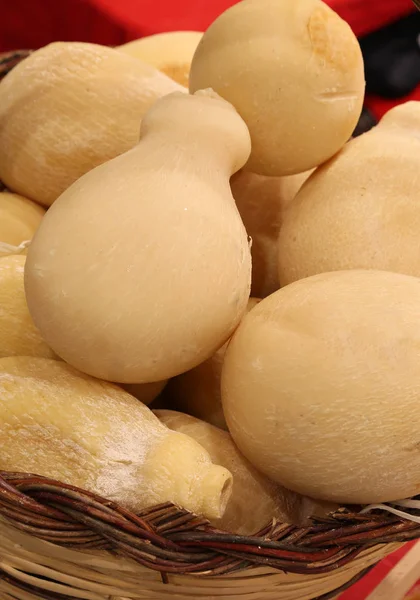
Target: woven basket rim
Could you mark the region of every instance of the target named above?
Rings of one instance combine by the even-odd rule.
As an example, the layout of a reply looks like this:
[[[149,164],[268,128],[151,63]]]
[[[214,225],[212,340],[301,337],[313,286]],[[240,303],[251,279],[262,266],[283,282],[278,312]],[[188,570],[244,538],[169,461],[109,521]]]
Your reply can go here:
[[[354,574],[337,589],[317,597],[316,600],[331,600],[358,581],[384,556],[395,549],[395,545],[420,537],[420,524],[378,511],[364,515],[344,507],[324,518],[315,518],[311,525],[304,527],[272,522],[254,536],[236,535],[221,531],[210,525],[208,521],[170,503],[148,508],[136,515],[113,502],[84,490],[47,478],[25,473],[0,472],[0,522],[42,541],[83,553],[101,550],[132,561],[160,574],[163,584],[168,583],[171,576],[188,576],[192,582],[195,577],[212,579],[239,574],[260,567],[285,573],[307,576],[333,575],[341,571],[345,574],[355,559],[360,559],[366,551],[382,549],[382,553]],[[3,581],[8,588],[36,594],[36,598],[51,600],[64,600],[62,594],[45,591],[42,578],[36,585],[22,580],[0,564],[0,590]]]
[[[208,521],[170,503],[148,508],[136,515],[113,502],[89,492],[47,478],[25,473],[0,472],[0,529],[3,522],[24,535],[78,552],[83,556],[90,552],[105,551],[112,556],[129,559],[140,566],[159,574],[164,585],[174,576],[188,576],[190,583],[204,577],[211,581],[240,576],[257,568],[297,575],[312,585],[314,577],[324,576],[330,578],[340,573],[343,583],[339,588],[318,596],[313,600],[331,600],[357,582],[382,558],[397,548],[396,544],[420,538],[420,524],[380,511],[364,514],[343,507],[324,518],[315,518],[310,526],[300,527],[272,521],[255,536],[243,536],[221,531],[210,525]],[[47,590],[44,578],[33,579],[28,584],[25,572],[7,569],[7,556],[5,565],[0,558],[0,587],[25,593],[34,593],[36,598],[48,600],[66,600],[64,595]],[[362,558],[366,552],[374,554],[365,565]],[[355,560],[358,565],[356,572],[352,566]],[[50,584],[60,583],[54,580]]]
[[[273,521],[254,536],[237,535],[216,529],[208,521],[170,503],[154,506],[135,514],[115,503],[97,495],[51,479],[31,474],[0,472],[0,516],[17,528],[42,540],[78,550],[108,550],[130,558],[143,566],[164,574],[172,573],[193,576],[213,576],[228,575],[260,566],[295,574],[326,574],[348,564],[365,550],[374,546],[410,541],[420,537],[420,524],[379,510],[365,514],[343,507],[324,518],[314,518],[310,525],[302,527]],[[415,514],[420,511],[409,509]]]

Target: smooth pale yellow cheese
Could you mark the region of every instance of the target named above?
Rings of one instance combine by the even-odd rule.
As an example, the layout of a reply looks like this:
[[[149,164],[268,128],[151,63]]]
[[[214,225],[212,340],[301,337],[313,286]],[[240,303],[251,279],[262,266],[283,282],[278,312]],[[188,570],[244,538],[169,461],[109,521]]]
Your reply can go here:
[[[271,176],[282,176],[303,172],[321,164],[334,155],[350,138],[358,122],[363,105],[365,85],[363,57],[358,41],[348,24],[321,0],[243,0],[228,9],[210,25],[198,47],[191,66],[189,87],[191,92],[209,87],[233,104],[249,127],[252,141],[252,152],[247,168],[254,172]]]
[[[9,256],[0,256],[0,357],[16,356],[23,355],[51,358],[55,357],[54,353],[44,341],[31,318],[27,306],[24,289],[24,269],[26,257],[21,255],[11,255]]]
[[[222,429],[227,429],[221,401],[221,376],[225,353],[229,342],[226,342],[213,356],[193,369],[171,380],[166,393],[166,397],[171,406],[182,412],[189,414]],[[247,307],[247,313],[261,300],[257,298],[250,298]]]
[[[18,246],[22,243],[28,241],[32,238],[40,223],[45,213],[44,209],[28,199],[13,193],[5,192],[0,192],[0,242]]]
[[[167,379],[163,381],[140,384],[129,384],[122,386],[126,391],[148,406],[159,396],[164,389],[167,383]]]
[[[289,285],[263,300],[243,319],[227,350],[222,377],[222,395],[225,417],[235,442],[252,464],[272,479],[288,488],[311,497],[344,503],[366,504],[412,497],[420,493],[419,410],[420,384],[419,354],[420,350],[420,279],[410,276],[374,270],[349,270],[341,272],[321,274]]]
[[[25,287],[29,309],[44,338],[59,356],[74,367],[99,378],[122,383],[148,383],[168,379],[193,368],[214,354],[229,338],[245,313],[250,291],[251,259],[248,238],[231,193],[229,182],[232,174],[241,168],[250,154],[250,137],[245,124],[233,107],[209,90],[195,95],[175,93],[159,100],[142,120],[141,141],[135,148],[91,171],[70,187],[48,211],[29,249],[25,272]]]
[[[153,66],[163,72],[181,85],[188,86],[190,66],[196,49],[204,33],[195,31],[174,31],[172,32],[166,32],[140,38],[127,43],[118,47],[118,50]]]
[[[420,221],[419,200],[420,178],[420,102],[409,102],[390,110],[373,130],[349,142],[335,158],[317,170],[299,192],[285,215],[279,238],[278,253],[278,266],[279,278],[282,285],[319,273],[347,269],[378,269],[420,276]]]
[[[232,193],[246,229],[252,240],[251,252],[252,256],[252,279],[251,294],[260,298],[264,298],[280,288],[280,284],[278,272],[278,239],[285,212],[299,190],[310,175],[312,171],[286,177],[268,177],[242,170],[231,179]]]
[[[95,167],[129,150],[138,143],[141,119],[157,99],[172,92],[185,89],[153,67],[114,49],[99,45],[79,42],[55,42],[35,51],[12,70],[0,83],[0,178],[9,189],[49,207],[75,180]]]
[[[164,427],[147,407],[117,386],[83,375],[62,362],[32,357],[16,357],[0,359],[0,470],[36,473],[97,493],[136,512],[148,506],[170,501],[180,505],[193,512],[217,519],[222,516],[230,496],[232,477],[226,469],[212,464],[209,454],[196,442],[183,434],[175,433]]]
[[[213,524],[221,529],[235,533],[246,535],[256,534],[273,519],[290,523],[300,522],[309,516],[313,507],[309,500],[273,483],[255,469],[239,451],[228,433],[200,420],[182,413],[168,410],[156,410],[155,413],[162,423],[171,429],[189,436],[196,441],[208,451],[213,461],[227,468],[233,474],[233,490],[224,515],[221,519],[213,520]]]

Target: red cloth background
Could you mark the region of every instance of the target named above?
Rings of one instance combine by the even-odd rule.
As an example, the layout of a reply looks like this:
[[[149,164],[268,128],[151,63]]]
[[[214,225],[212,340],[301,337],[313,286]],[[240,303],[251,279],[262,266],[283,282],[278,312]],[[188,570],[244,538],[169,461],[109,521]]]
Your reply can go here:
[[[0,20],[0,51],[10,50],[18,48],[37,48],[55,40],[80,40],[115,45],[142,36],[162,31],[190,29],[204,30],[218,15],[234,3],[238,0],[28,0],[0,0],[2,18]],[[411,0],[325,0],[328,4],[350,23],[357,35],[363,35],[415,10]]]
[[[0,52],[22,48],[36,49],[54,40],[73,41],[87,41],[109,45],[119,45],[129,40],[159,32],[174,30],[205,30],[214,19],[227,8],[238,0],[14,0],[0,0],[2,18],[0,20]],[[358,36],[379,28],[415,10],[412,0],[325,0],[329,5],[348,21]],[[379,118],[396,103],[392,101],[384,101],[378,98],[368,98],[366,104]],[[420,99],[420,87],[407,99]]]
[[[203,30],[225,9],[234,4],[239,0],[184,0],[176,2],[172,0],[122,0],[118,2],[114,0],[92,0],[92,4],[102,7],[111,15],[130,28],[143,29],[148,33],[152,33],[158,30],[163,31],[193,29]],[[396,19],[414,10],[412,0],[324,0],[328,4],[350,23],[357,35],[362,35]]]
[[[385,559],[380,563],[367,575],[360,581],[340,596],[339,600],[365,600],[367,597],[396,565],[412,547],[415,542],[405,544],[402,548]]]

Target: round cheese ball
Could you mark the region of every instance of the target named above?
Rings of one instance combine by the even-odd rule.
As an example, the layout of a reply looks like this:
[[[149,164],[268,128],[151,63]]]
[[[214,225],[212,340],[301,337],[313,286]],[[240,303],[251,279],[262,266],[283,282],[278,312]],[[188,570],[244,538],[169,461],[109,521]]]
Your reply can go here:
[[[243,454],[263,473],[291,490],[319,499],[348,503],[366,504],[410,497],[420,492],[420,377],[419,360],[420,338],[420,280],[406,275],[376,271],[351,270],[318,275],[287,286],[259,303],[242,321],[227,350],[222,377],[222,402],[229,430]]]
[[[211,88],[235,106],[250,130],[252,142],[252,152],[248,165],[249,170],[265,175],[280,176],[303,172],[321,164],[335,154],[350,138],[357,124],[362,109],[365,87],[363,57],[358,42],[349,25],[325,4],[319,0],[243,0],[227,10],[209,27],[195,53],[190,72],[190,90],[194,92],[200,89]]]
[[[420,276],[420,219],[419,200],[420,178],[420,102],[410,102],[390,110],[374,130],[349,142],[336,157],[318,169],[302,187],[284,214],[278,241],[278,265],[279,281],[282,286],[319,273],[350,269],[375,269]]]

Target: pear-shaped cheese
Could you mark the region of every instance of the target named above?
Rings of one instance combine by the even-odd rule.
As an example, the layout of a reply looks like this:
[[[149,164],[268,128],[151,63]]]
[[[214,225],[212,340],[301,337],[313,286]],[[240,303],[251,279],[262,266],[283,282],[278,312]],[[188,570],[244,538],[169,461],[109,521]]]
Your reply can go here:
[[[234,108],[211,92],[204,92],[194,96],[176,93],[159,100],[143,119],[140,143],[130,151],[88,173],[67,190],[47,213],[29,249],[25,275],[26,294],[30,311],[44,338],[60,357],[77,368],[99,378],[122,383],[146,383],[165,380],[193,368],[214,354],[232,334],[246,310],[250,290],[251,262],[248,239],[230,190],[229,179],[246,161],[250,151],[249,132]]]

